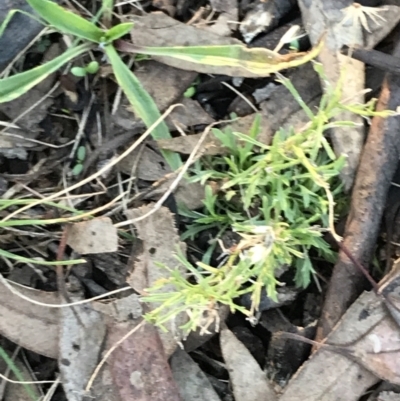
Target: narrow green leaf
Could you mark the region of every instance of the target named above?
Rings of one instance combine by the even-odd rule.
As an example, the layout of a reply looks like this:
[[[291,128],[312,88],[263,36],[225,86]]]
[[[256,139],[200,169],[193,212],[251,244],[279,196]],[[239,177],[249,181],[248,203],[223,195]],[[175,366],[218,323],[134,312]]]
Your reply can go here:
[[[84,44],[77,47],[71,48],[66,51],[61,55],[50,61],[42,65],[22,73],[11,76],[0,80],[0,103],[8,102],[24,94],[33,87],[39,83],[52,73],[74,58],[89,50],[91,46],[90,44]]]
[[[114,73],[118,83],[124,92],[133,108],[137,116],[141,118],[148,128],[160,118],[160,113],[154,101],[135,76],[124,63],[113,46],[108,44],[105,48],[106,54],[113,68]],[[171,151],[161,150],[162,154],[170,166],[172,170],[178,169],[182,164],[181,157],[176,153]],[[161,121],[153,131],[151,135],[155,139],[164,139],[171,138],[168,128],[164,121]]]
[[[53,2],[48,0],[26,0],[29,4],[36,12],[40,17],[60,31],[84,39],[94,42],[99,43],[101,38],[104,34],[103,30],[98,27],[94,24],[74,13],[69,11]]]
[[[22,373],[15,363],[14,358],[10,358],[10,357],[6,351],[1,347],[0,348],[0,356],[6,364],[8,368],[12,371],[17,379],[21,382],[25,382],[28,380],[27,379]],[[24,388],[26,392],[33,401],[39,400],[40,396],[40,395],[37,389],[32,384],[22,383],[22,385]],[[21,398],[26,398],[22,396],[21,394]]]
[[[30,258],[25,257],[0,249],[0,256],[4,257],[9,259],[16,260],[23,263],[30,263],[49,266],[55,266],[60,264],[60,261],[53,261],[53,262],[41,260]],[[78,259],[74,260],[63,260],[61,263],[64,265],[71,265],[83,263],[87,262],[83,259]]]
[[[112,0],[102,0],[102,8],[103,12],[112,12],[112,10],[114,6],[114,1]]]
[[[107,42],[111,42],[118,39],[127,34],[131,31],[134,24],[132,23],[121,23],[109,29],[105,34]]]

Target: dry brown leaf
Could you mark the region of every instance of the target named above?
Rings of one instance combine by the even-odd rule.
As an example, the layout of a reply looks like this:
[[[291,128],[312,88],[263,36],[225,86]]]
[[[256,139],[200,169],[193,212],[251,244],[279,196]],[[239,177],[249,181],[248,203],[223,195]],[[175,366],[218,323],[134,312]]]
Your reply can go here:
[[[105,217],[101,217],[86,221],[75,223],[67,226],[67,244],[75,251],[80,254],[86,254],[116,252],[118,248],[118,235],[116,229],[112,223],[111,219]]]
[[[49,308],[31,303],[10,292],[10,290],[0,281],[0,333],[11,341],[19,345],[40,355],[46,356],[50,358],[57,359],[58,355],[58,349],[60,312],[59,309]],[[44,292],[17,285],[10,284],[19,292],[29,298],[39,302],[51,304],[59,304],[59,299],[56,293]]]
[[[172,104],[178,102],[185,91],[196,78],[197,77],[197,73],[190,71],[185,71],[165,65],[153,60],[139,62],[140,68],[136,69],[135,74],[146,91],[151,95],[160,111],[162,112]]]
[[[393,384],[400,385],[400,331],[394,321],[390,318],[386,318],[375,327],[372,331],[353,346],[349,347],[338,347],[343,354],[352,358],[358,363],[374,374],[378,377]]]
[[[146,181],[157,181],[167,174],[171,172],[171,170],[169,166],[161,155],[150,148],[146,146],[144,148],[135,150],[128,156],[121,160],[118,164],[119,169],[124,173],[130,176],[133,176]]]
[[[187,180],[183,180],[178,187],[174,194],[176,201],[178,205],[182,205],[182,204],[190,210],[195,210],[200,208],[204,206],[203,201],[205,197],[205,193],[204,186],[200,182],[192,183],[188,182]]]
[[[61,309],[59,352],[59,367],[62,379],[63,387],[67,397],[68,401],[83,401],[86,394],[85,390],[87,383],[99,361],[100,352],[104,339],[106,331],[106,326],[100,313],[92,309],[90,305],[78,305]]]
[[[222,353],[228,370],[236,401],[261,400],[273,401],[278,399],[274,391],[265,374],[251,354],[247,349],[234,335],[229,329],[225,328],[221,331],[220,338],[220,344]]]
[[[169,277],[169,273],[167,269],[160,267],[159,264],[165,265],[172,269],[179,269],[184,276],[185,270],[178,262],[174,256],[179,247],[184,255],[187,247],[181,242],[175,224],[173,215],[166,207],[162,207],[143,220],[134,223],[137,230],[139,238],[143,241],[143,254],[138,257],[138,261],[134,264],[134,269],[127,281],[129,285],[137,291],[140,292],[151,286],[157,281],[165,277]],[[175,351],[178,341],[182,340],[183,334],[179,328],[189,320],[187,314],[181,314],[174,321],[166,323],[167,333],[160,331],[160,336],[164,346],[166,354],[169,356]],[[126,213],[128,219],[131,219],[142,216],[149,212],[154,207],[153,203],[140,208],[131,210]],[[163,291],[174,291],[175,289],[170,286],[165,286]],[[150,307],[157,307],[157,305],[150,305]]]
[[[213,11],[219,13],[218,17],[215,21],[213,25],[209,26],[206,25],[203,29],[206,29],[212,32],[222,36],[231,36],[232,31],[236,31],[238,27],[238,23],[237,25],[239,15],[238,10],[238,4],[237,0],[211,0],[210,3]]]
[[[46,94],[37,88],[33,88],[28,94],[23,95],[12,101],[6,103],[0,104],[0,112],[4,113],[10,120],[18,119],[16,125],[22,129],[10,128],[5,129],[4,132],[18,136],[16,137],[1,135],[0,142],[1,153],[8,157],[13,157],[24,158],[23,155],[26,154],[25,148],[30,148],[37,145],[27,139],[35,139],[42,131],[38,124],[47,116],[48,110],[54,101],[52,97],[48,97],[39,102],[43,97]],[[38,102],[38,105],[20,119],[19,116]]]
[[[205,400],[210,401],[221,401],[211,384],[206,375],[185,351],[179,348],[178,348],[170,359],[170,362],[173,375],[179,389],[179,392],[185,401]]]
[[[111,355],[109,363],[109,368],[112,376],[112,380],[119,394],[122,401],[132,400],[139,401],[181,401],[176,384],[175,384],[159,334],[153,325],[147,323],[127,338]],[[132,329],[130,324],[119,323],[110,327],[110,332],[107,340],[106,349],[108,349]]]
[[[135,329],[140,323],[142,319],[142,307],[137,294],[131,294],[122,298],[114,300],[108,303],[94,302],[92,308],[101,313],[107,326],[107,335],[104,342],[105,344],[101,358],[122,339],[124,335]],[[119,380],[114,380],[114,377],[121,374],[120,367],[120,363],[125,363],[125,359],[121,361],[115,360],[116,356],[111,354],[111,356],[101,368],[90,389],[90,396],[99,401],[125,401],[120,392],[120,385],[130,373],[129,371],[123,372],[124,377]],[[146,348],[146,338],[135,338],[133,335],[133,339],[138,347]],[[141,355],[130,354],[124,357],[133,360]],[[137,361],[137,364],[143,364],[144,369],[148,361]],[[132,339],[129,337],[124,340],[129,343]],[[113,352],[117,351],[116,347]]]
[[[397,383],[400,379],[399,373],[400,333],[397,325],[388,312],[382,299],[371,292],[364,292],[350,308],[326,340],[326,344],[334,344],[334,347],[329,346],[329,350],[322,345],[303,366],[289,383],[280,401],[294,401],[300,399],[331,401],[341,399],[348,401],[357,400],[370,387],[378,382],[380,378]],[[390,294],[397,294],[400,290],[400,274],[398,267],[386,282],[383,290],[386,296]]]
[[[137,16],[133,17],[134,26],[131,32],[132,42],[138,46],[150,46],[154,47],[173,46],[219,45],[240,44],[242,43],[238,40],[230,38],[226,38],[203,29],[184,24],[162,13],[154,13],[143,16]]]
[[[176,102],[184,106],[175,108],[167,118],[166,122],[168,126],[171,130],[176,130],[176,126],[184,130],[185,130],[189,127],[199,125],[208,125],[213,124],[214,120],[204,109],[198,102],[192,99],[183,97]]]

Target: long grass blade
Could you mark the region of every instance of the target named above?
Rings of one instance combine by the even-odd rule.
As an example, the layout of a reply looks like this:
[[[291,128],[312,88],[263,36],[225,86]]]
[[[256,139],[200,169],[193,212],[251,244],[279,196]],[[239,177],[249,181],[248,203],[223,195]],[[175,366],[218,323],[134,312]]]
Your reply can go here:
[[[71,48],[66,51],[61,55],[42,65],[22,73],[11,76],[0,80],[0,103],[7,102],[17,98],[24,94],[47,77],[72,59],[88,51],[92,45],[89,43]]]
[[[82,259],[70,260],[63,260],[62,262],[58,261],[52,261],[54,262],[42,260],[30,258],[25,257],[0,249],[0,256],[10,259],[18,261],[24,263],[36,264],[50,266],[56,266],[61,264],[64,265],[73,265],[75,264],[86,263],[86,260]]]
[[[8,367],[14,374],[17,379],[17,380],[22,382],[27,381],[23,376],[22,372],[21,372],[17,366],[14,361],[2,347],[0,347],[0,356],[6,364]],[[39,392],[37,391],[36,390],[34,386],[30,384],[23,383],[22,385],[24,388],[26,392],[33,401],[34,401],[38,400],[39,396]]]
[[[154,47],[137,46],[123,41],[119,41],[116,46],[118,50],[133,53],[137,53],[154,56],[161,56],[163,59],[161,61],[178,68],[204,73],[217,73],[232,76],[255,77],[267,76],[278,71],[298,66],[314,59],[319,53],[322,48],[323,40],[310,51],[306,53],[293,53],[285,55],[281,55],[275,52],[265,48],[248,48],[243,45],[192,46]]]
[[[141,118],[148,128],[160,118],[160,113],[154,101],[135,76],[124,63],[115,49],[112,45],[107,45],[105,49],[106,54],[113,68],[114,73],[118,83],[127,97],[137,116]],[[182,166],[181,158],[178,154],[171,151],[161,150],[162,154],[173,171]],[[161,122],[153,131],[151,135],[155,139],[164,139],[171,138],[168,128],[165,122]]]
[[[91,22],[49,0],[26,0],[29,4],[36,12],[40,17],[53,26],[59,31],[84,39],[94,42],[99,43],[101,42],[104,35],[104,31]]]

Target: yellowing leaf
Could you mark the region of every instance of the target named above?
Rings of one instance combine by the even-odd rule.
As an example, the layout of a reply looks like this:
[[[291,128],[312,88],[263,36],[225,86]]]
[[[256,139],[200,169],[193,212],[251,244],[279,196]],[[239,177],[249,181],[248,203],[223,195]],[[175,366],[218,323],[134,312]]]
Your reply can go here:
[[[192,46],[156,47],[152,47],[136,46],[127,42],[119,41],[117,45],[118,50],[126,52],[146,54],[147,55],[156,56],[158,61],[174,67],[204,73],[222,74],[231,76],[254,77],[258,77],[267,76],[278,71],[298,66],[314,59],[319,53],[323,45],[322,41],[308,53],[293,53],[285,55],[281,55],[265,48],[252,48],[250,49],[243,45]]]

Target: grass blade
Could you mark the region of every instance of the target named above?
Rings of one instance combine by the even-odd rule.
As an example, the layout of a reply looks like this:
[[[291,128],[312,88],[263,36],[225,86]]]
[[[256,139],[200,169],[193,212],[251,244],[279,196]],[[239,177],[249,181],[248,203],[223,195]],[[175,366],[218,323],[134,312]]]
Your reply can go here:
[[[132,23],[121,23],[109,29],[105,34],[107,42],[111,42],[116,40],[129,33],[131,30],[134,24]]]
[[[102,0],[102,5],[100,11],[100,15],[102,15],[103,21],[106,27],[109,27],[111,23],[112,17],[112,13],[114,6],[114,0]]]
[[[21,372],[18,368],[13,359],[9,357],[8,353],[1,347],[0,348],[0,356],[6,364],[8,367],[14,374],[16,376],[17,380],[22,382],[27,381],[23,376]],[[33,385],[24,383],[22,385],[24,388],[26,392],[33,401],[37,401],[40,397],[39,393],[35,388]]]
[[[112,45],[108,45],[104,49],[113,68],[114,73],[118,83],[124,92],[133,108],[137,116],[141,118],[148,128],[160,118],[160,113],[154,101],[135,76],[124,63],[115,49]],[[180,156],[174,152],[164,150],[160,151],[173,171],[177,169],[183,165]],[[163,139],[172,138],[164,121],[161,121],[151,134],[154,139]]]
[[[6,258],[18,261],[22,263],[27,263],[43,265],[50,266],[56,266],[61,264],[64,265],[71,265],[83,263],[86,263],[86,260],[82,259],[70,260],[56,261],[52,261],[54,262],[30,258],[25,257],[0,249],[0,256]]]
[[[0,103],[7,102],[17,98],[24,94],[47,77],[49,75],[74,58],[89,50],[92,45],[88,43],[75,47],[69,49],[61,55],[50,61],[42,65],[22,73],[11,76],[0,80]]]
[[[99,43],[104,35],[104,31],[91,22],[70,11],[69,11],[53,2],[48,0],[26,0],[29,4],[36,12],[40,17],[60,31],[84,39],[94,42]]]
[[[168,65],[172,65],[178,68],[195,71],[201,73],[215,73],[218,69],[218,73],[231,76],[258,77],[266,76],[284,69],[295,67],[303,64],[315,58],[319,53],[324,42],[321,39],[320,43],[307,53],[292,53],[285,55],[281,55],[275,52],[265,48],[248,48],[242,45],[193,46],[154,47],[136,46],[127,42],[121,41],[117,42],[117,49],[124,52],[137,53],[148,55],[165,57],[169,59],[176,59],[180,62],[170,63],[165,61]]]

